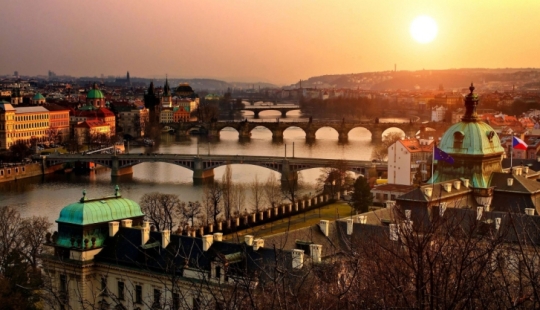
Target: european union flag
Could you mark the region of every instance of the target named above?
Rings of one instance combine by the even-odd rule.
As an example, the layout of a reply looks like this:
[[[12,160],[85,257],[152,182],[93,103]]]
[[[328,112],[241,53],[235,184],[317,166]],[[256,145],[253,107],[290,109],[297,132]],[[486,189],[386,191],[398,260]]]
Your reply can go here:
[[[436,160],[440,160],[446,162],[450,164],[454,164],[454,159],[448,154],[443,151],[437,147],[434,147],[434,159]]]

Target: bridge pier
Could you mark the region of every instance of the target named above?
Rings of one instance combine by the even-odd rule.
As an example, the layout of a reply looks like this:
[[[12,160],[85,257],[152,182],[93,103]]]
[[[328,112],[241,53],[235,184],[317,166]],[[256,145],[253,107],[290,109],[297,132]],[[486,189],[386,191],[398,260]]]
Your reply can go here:
[[[118,157],[114,156],[112,160],[111,175],[111,177],[116,177],[124,175],[133,174],[133,170],[132,166],[121,168],[119,166],[119,162]]]
[[[341,142],[347,142],[348,140],[348,132],[346,131],[341,131],[339,132],[338,141]]]
[[[285,132],[281,129],[273,129],[272,132],[272,138],[275,140],[282,140],[283,138],[283,132]]]
[[[287,110],[282,110],[281,112],[281,116],[282,118],[286,118],[287,112]]]
[[[316,140],[316,136],[315,132],[317,131],[314,130],[310,130],[306,131],[306,141],[308,142],[312,142]]]
[[[204,169],[202,159],[198,158],[194,160],[193,179],[193,181],[194,185],[200,185],[205,183],[209,183],[213,182],[214,178],[214,169]]]
[[[284,160],[282,165],[281,178],[281,184],[283,188],[288,188],[292,186],[295,187],[297,186],[298,178],[298,173],[295,171],[291,171],[290,167],[289,162],[288,160]]]
[[[254,118],[257,119],[259,118],[259,112],[261,111],[253,110],[254,114]]]

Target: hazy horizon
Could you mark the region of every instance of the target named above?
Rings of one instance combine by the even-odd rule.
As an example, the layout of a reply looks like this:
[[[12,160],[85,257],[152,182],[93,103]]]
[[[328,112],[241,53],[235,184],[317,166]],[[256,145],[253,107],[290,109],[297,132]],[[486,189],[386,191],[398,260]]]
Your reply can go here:
[[[540,46],[539,20],[540,2],[493,0],[471,1],[459,0],[446,3],[425,0],[397,1],[377,1],[343,0],[339,2],[300,0],[292,2],[283,0],[265,1],[233,0],[228,1],[202,0],[195,2],[168,0],[150,2],[119,0],[111,2],[101,0],[82,2],[63,0],[38,1],[28,0],[4,2],[0,15],[5,29],[0,35],[2,50],[0,65],[3,75],[18,71],[23,75],[46,75],[49,69],[59,75],[86,76],[124,76],[127,70],[134,77],[158,78],[167,75],[176,78],[206,78],[237,82],[259,82],[287,85],[313,76],[394,70],[395,63],[398,70],[439,70],[457,68],[523,68],[540,67],[540,60],[537,56]],[[408,31],[413,19],[420,15],[430,15],[437,23],[438,33],[433,42],[425,44],[415,43]]]

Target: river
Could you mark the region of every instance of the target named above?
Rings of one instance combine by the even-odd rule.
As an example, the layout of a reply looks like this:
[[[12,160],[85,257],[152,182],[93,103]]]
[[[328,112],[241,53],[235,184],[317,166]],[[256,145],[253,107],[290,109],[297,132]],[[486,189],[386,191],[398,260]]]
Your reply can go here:
[[[48,216],[51,221],[57,220],[60,209],[69,204],[76,202],[81,198],[83,189],[87,189],[87,198],[97,198],[114,194],[114,185],[119,184],[122,196],[138,202],[145,193],[156,191],[166,193],[176,194],[184,201],[200,200],[202,195],[202,187],[193,185],[191,171],[181,167],[165,163],[143,163],[133,167],[133,174],[112,180],[109,169],[102,169],[83,175],[73,173],[65,174],[55,174],[0,184],[0,206],[8,205],[15,208],[24,216]],[[292,156],[294,143],[294,156],[299,157],[369,160],[372,152],[371,135],[366,129],[358,128],[350,131],[348,143],[338,143],[338,133],[332,128],[323,128],[316,132],[316,142],[306,144],[304,132],[298,128],[289,128],[284,133],[283,142],[273,142],[270,130],[261,127],[253,129],[250,141],[239,141],[237,132],[231,128],[225,128],[221,133],[219,140],[209,140],[205,137],[191,136],[184,139],[177,139],[174,135],[163,134],[161,144],[153,148],[136,147],[129,149],[130,153],[152,152],[190,154],[211,154],[285,156],[285,146],[287,146],[287,156]],[[261,167],[248,165],[231,165],[234,182],[252,182],[256,174],[260,181],[265,181],[273,171]],[[304,192],[315,193],[314,185],[317,178],[321,173],[320,169],[311,169],[301,172],[300,178],[306,186]],[[260,119],[274,120],[280,116],[280,112],[272,111],[260,112]],[[286,119],[280,120],[301,119],[298,111],[290,111]],[[214,170],[216,180],[220,180],[225,170],[225,166]],[[251,115],[245,115],[249,120]],[[278,180],[280,175],[276,173]]]

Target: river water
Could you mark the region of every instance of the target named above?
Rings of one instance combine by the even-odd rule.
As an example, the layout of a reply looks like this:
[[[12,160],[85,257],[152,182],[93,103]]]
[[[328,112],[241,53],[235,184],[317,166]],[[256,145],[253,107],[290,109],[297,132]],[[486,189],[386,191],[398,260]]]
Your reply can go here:
[[[176,194],[184,201],[200,200],[202,195],[202,187],[193,185],[191,171],[181,167],[165,163],[143,163],[133,167],[133,175],[112,179],[108,169],[102,169],[83,175],[73,173],[65,174],[53,174],[42,177],[29,178],[6,183],[0,183],[0,206],[8,205],[14,207],[24,216],[47,216],[52,221],[57,219],[60,211],[64,206],[78,201],[82,196],[83,189],[87,189],[87,197],[94,198],[112,195],[116,184],[120,186],[122,196],[138,202],[145,193],[157,191],[165,193]],[[261,127],[253,129],[250,141],[239,141],[237,132],[231,128],[225,128],[221,133],[219,140],[209,140],[205,137],[193,136],[178,140],[174,135],[163,134],[161,143],[157,147],[151,148],[140,147],[130,148],[130,153],[152,152],[190,154],[209,154],[285,156],[285,146],[287,146],[287,156],[292,156],[294,143],[294,156],[299,157],[369,160],[372,152],[371,135],[366,129],[358,128],[350,131],[348,143],[338,143],[338,133],[332,128],[322,128],[316,134],[316,141],[310,144],[306,143],[304,132],[298,128],[289,128],[284,133],[283,142],[274,142],[270,131]],[[232,166],[233,181],[247,183],[253,181],[256,174],[260,181],[265,181],[273,171],[257,166],[237,164]],[[312,169],[301,172],[300,178],[306,185],[303,191],[315,193],[314,184],[321,173],[320,169]],[[275,120],[281,113],[274,111],[260,112],[260,118],[264,120]],[[280,118],[280,121],[302,120],[298,111],[290,111],[286,119]],[[215,180],[220,180],[226,167],[214,168]],[[246,112],[245,118],[252,118],[249,112]],[[276,173],[278,180],[280,175]]]

